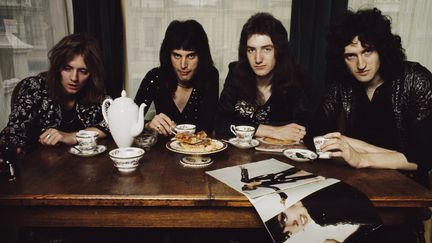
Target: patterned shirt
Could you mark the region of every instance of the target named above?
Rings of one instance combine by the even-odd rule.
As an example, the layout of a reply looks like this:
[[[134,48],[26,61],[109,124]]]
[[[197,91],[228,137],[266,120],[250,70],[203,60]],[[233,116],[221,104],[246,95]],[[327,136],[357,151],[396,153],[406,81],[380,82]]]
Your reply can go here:
[[[62,110],[60,105],[56,101],[49,97],[45,85],[46,80],[44,76],[40,75],[24,79],[20,88],[6,127],[0,132],[0,144],[9,143],[24,148],[25,151],[37,144],[40,134],[49,128],[59,129],[62,123]],[[104,121],[101,110],[101,104],[93,105],[86,105],[80,104],[78,100],[75,106],[77,119],[83,128],[95,127],[109,134],[107,123]]]

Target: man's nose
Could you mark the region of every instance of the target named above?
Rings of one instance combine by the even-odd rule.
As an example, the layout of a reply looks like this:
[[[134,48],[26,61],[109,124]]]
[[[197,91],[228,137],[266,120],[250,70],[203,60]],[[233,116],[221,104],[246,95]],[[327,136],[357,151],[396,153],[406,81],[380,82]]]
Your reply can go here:
[[[258,64],[262,63],[263,59],[262,55],[260,51],[257,51],[255,56],[255,60],[256,64]]]
[[[184,69],[188,67],[188,63],[187,58],[186,59],[185,57],[181,59],[181,68]]]
[[[74,69],[73,69],[71,73],[70,79],[72,80],[70,81],[77,81],[78,79],[78,70]]]
[[[358,58],[357,65],[357,69],[362,70],[366,68],[366,61],[362,58],[364,57],[360,56]]]

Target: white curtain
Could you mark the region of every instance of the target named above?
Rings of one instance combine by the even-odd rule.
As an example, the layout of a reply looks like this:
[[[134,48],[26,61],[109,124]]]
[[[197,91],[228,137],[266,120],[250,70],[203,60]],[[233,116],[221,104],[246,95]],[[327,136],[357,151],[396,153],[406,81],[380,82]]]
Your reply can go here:
[[[10,100],[13,89],[18,81],[26,77],[45,71],[48,67],[47,52],[56,42],[69,33],[70,28],[67,14],[71,0],[54,1],[38,0],[0,0],[0,115],[0,130],[6,125],[10,109]]]
[[[170,22],[177,19],[179,20],[194,19],[202,24],[208,36],[212,55],[215,65],[219,71],[221,89],[228,70],[228,63],[237,60],[237,50],[242,26],[251,15],[257,12],[270,12],[283,23],[289,33],[291,9],[291,0],[238,0],[234,1],[208,0],[123,0],[123,6],[125,19],[126,33],[128,74],[126,85],[129,97],[134,97],[142,79],[149,70],[159,65],[159,50],[167,27]]]
[[[384,13],[392,18],[392,24],[393,32],[401,36],[402,40],[402,46],[405,48],[408,60],[415,61],[420,63],[431,71],[432,71],[432,1],[428,0],[375,0],[349,0],[349,7],[355,11],[361,8],[369,8],[376,7]]]

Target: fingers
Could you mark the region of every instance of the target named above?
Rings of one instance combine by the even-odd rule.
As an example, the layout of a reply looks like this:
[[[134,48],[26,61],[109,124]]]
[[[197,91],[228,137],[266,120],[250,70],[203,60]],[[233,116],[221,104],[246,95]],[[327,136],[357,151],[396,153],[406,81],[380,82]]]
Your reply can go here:
[[[50,128],[48,129],[40,135],[39,140],[40,143],[44,145],[55,145],[61,140],[62,136],[58,131],[57,129]]]
[[[340,132],[333,132],[331,133],[325,134],[324,137],[325,138],[329,139],[334,138],[341,138],[342,136]]]
[[[304,138],[304,137],[306,134],[306,128],[303,126],[299,125],[295,123],[291,123],[282,127],[282,129],[286,131],[286,134],[285,134],[283,139],[289,139],[297,141],[299,141]]]
[[[295,123],[290,123],[292,124],[288,124],[287,126],[292,127],[292,128],[304,131],[306,131],[306,128],[305,127]]]
[[[160,113],[154,117],[148,127],[156,131],[160,134],[167,136],[171,134],[172,133],[171,128],[173,128],[175,126],[175,122],[170,119],[169,117],[162,113]]]

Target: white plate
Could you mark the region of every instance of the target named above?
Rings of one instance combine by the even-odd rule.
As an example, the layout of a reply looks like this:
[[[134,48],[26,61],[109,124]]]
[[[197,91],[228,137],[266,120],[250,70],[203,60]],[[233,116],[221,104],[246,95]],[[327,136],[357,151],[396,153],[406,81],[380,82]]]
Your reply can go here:
[[[186,150],[181,146],[179,141],[175,140],[173,141],[169,141],[166,145],[167,149],[168,149],[174,152],[191,155],[204,155],[216,153],[222,151],[227,148],[227,144],[221,141],[214,139],[212,139],[212,142],[216,143],[216,149],[212,151],[206,151],[194,152]]]
[[[254,139],[253,138],[249,144],[242,144],[238,143],[238,139],[236,138],[230,138],[228,141],[230,144],[238,148],[243,149],[247,149],[255,147],[259,145],[261,143],[258,140]]]
[[[292,149],[287,149],[283,151],[283,154],[290,159],[299,162],[304,162],[314,160],[318,157],[317,154],[312,151],[305,149],[298,149],[294,148]]]
[[[258,137],[257,140],[262,143],[267,144],[273,145],[282,146],[292,145],[299,144],[299,142],[286,143],[286,144],[273,143],[265,140],[266,139],[262,137]]]
[[[89,157],[97,155],[103,153],[105,150],[106,152],[107,147],[103,145],[98,145],[94,152],[90,153],[84,153],[80,152],[77,148],[73,147],[70,148],[69,152],[72,154],[83,157]]]

